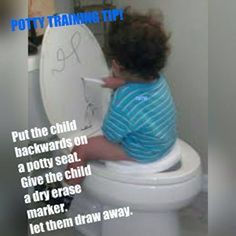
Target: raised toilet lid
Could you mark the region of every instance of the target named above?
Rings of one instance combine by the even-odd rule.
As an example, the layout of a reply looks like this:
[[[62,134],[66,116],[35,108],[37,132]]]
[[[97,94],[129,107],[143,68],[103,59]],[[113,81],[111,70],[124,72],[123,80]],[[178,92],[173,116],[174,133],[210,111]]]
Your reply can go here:
[[[109,71],[105,58],[101,49],[95,38],[88,28],[84,25],[64,27],[54,28],[47,28],[45,33],[42,47],[40,65],[40,85],[42,98],[46,113],[51,124],[54,124],[59,122],[76,120],[78,129],[77,132],[71,132],[59,134],[58,137],[72,138],[76,136],[87,135],[91,135],[97,132],[101,126],[105,112],[107,108],[111,90],[102,88],[100,84],[84,81],[81,77],[103,78],[109,75]]]

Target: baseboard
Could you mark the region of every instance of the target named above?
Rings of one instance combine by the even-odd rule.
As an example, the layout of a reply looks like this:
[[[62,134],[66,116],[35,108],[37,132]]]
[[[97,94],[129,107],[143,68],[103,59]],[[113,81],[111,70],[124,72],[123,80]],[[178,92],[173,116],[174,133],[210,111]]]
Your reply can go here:
[[[208,192],[208,175],[206,174],[204,174],[202,178],[202,191],[204,192]]]

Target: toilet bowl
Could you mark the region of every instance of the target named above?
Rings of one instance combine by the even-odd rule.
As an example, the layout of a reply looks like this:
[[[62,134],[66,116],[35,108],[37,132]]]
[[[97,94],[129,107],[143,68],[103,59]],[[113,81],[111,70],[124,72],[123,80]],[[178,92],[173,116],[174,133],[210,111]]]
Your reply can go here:
[[[191,203],[196,195],[201,191],[201,165],[199,155],[186,142],[179,140],[179,144],[181,148],[181,160],[179,165],[172,169],[162,172],[141,174],[137,171],[132,173],[123,173],[101,163],[92,163],[92,171],[93,175],[86,179],[83,186],[84,190],[101,203],[104,209],[111,209],[123,206],[129,206],[134,214],[131,217],[113,222],[104,222],[102,229],[102,236],[112,235],[116,236],[121,235],[140,235],[174,236],[181,235],[179,229],[177,211]]]
[[[72,204],[71,209],[68,215],[72,217],[78,214],[85,214],[123,207],[130,207],[133,214],[129,217],[124,219],[118,219],[111,221],[103,221],[100,225],[92,226],[80,226],[76,229],[84,235],[93,236],[103,235],[101,236],[135,235],[139,236],[144,235],[152,236],[153,235],[160,236],[164,235],[169,236],[181,236],[181,232],[178,220],[178,211],[190,204],[201,190],[201,165],[200,158],[196,151],[188,144],[182,140],[178,140],[178,146],[181,150],[181,154],[179,163],[171,168],[162,172],[154,172],[152,168],[156,163],[151,166],[149,172],[146,168],[147,173],[142,172],[142,168],[137,168],[137,164],[130,164],[129,169],[133,165],[134,169],[129,173],[124,167],[124,163],[120,162],[115,163],[116,166],[110,166],[110,162],[91,162],[92,176],[87,177],[83,184],[83,196],[76,196]]]
[[[169,154],[159,161],[149,164],[141,164],[128,162],[112,162],[104,161],[90,163],[92,171],[92,175],[85,178],[82,186],[83,193],[75,196],[68,215],[74,216],[82,211],[88,213],[127,206],[133,213],[129,218],[104,221],[99,223],[77,227],[78,231],[87,236],[122,236],[134,235],[139,236],[143,235],[158,236],[178,236],[180,231],[178,222],[177,211],[189,204],[200,191],[201,187],[201,165],[199,156],[193,148],[182,140],[178,140]],[[38,119],[40,125],[48,126],[59,122],[77,120],[78,130],[71,132],[58,134],[58,138],[73,138],[77,136],[85,135],[89,137],[100,134],[100,128],[108,106],[111,91],[93,83],[84,84],[80,77],[103,78],[109,74],[105,59],[99,45],[93,35],[85,25],[47,29],[44,38],[40,58],[40,64],[39,87],[37,82],[34,88],[40,92],[30,93],[34,96],[32,106],[36,107],[42,103],[43,107],[39,108],[41,112],[34,112],[35,116],[44,116]],[[72,150],[66,149],[64,152],[68,153]],[[46,113],[49,123],[45,118]],[[33,61],[37,63],[38,59]]]

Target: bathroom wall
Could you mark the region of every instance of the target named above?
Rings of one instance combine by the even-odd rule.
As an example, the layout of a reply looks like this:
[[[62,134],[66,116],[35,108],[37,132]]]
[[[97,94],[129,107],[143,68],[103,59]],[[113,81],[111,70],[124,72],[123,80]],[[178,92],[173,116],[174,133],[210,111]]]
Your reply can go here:
[[[28,3],[28,13],[29,17],[42,16],[52,15],[56,13],[70,13],[74,12],[74,4],[73,0],[49,0],[51,1],[45,0],[29,0]],[[46,29],[36,29],[36,33],[37,35],[41,35],[44,34],[45,30]]]
[[[48,1],[46,0],[29,0],[28,3],[28,13],[29,17],[43,16],[47,15],[51,15],[55,14],[55,0]],[[36,33],[37,35],[41,35],[44,33],[45,29],[39,28],[36,29]]]
[[[119,8],[129,5],[133,8],[142,11],[150,10],[161,9],[165,17],[166,26],[172,34],[171,42],[172,46],[172,54],[165,72],[172,89],[175,99],[178,111],[178,124],[180,137],[190,143],[199,153],[202,156],[204,172],[207,173],[207,162],[208,144],[207,140],[208,132],[208,11],[207,0],[147,0],[143,1],[139,0],[116,0],[115,2]]]
[[[235,169],[236,165],[236,143],[235,141],[236,127],[235,123],[236,119],[236,68],[235,64],[236,60],[236,26],[235,28],[236,16],[235,12],[236,6],[236,0],[230,0],[224,1],[220,0],[211,0],[209,7],[209,164],[210,180],[209,185],[210,189],[209,202],[209,236],[220,236],[224,235],[231,236],[236,236],[236,226],[235,222],[236,216],[236,206],[235,202],[236,190],[236,186],[235,181],[236,177],[236,173]]]

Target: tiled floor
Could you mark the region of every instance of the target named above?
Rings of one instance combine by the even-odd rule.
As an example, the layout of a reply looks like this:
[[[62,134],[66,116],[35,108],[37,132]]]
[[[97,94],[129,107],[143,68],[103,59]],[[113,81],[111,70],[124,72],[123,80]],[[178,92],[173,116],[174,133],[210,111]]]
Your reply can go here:
[[[195,200],[192,205],[184,209],[180,212],[180,219],[181,227],[182,231],[180,236],[207,236],[207,194],[205,193],[201,193]],[[48,233],[40,234],[43,236],[83,236],[78,234],[78,232],[73,229],[68,229],[70,230],[62,230]]]

